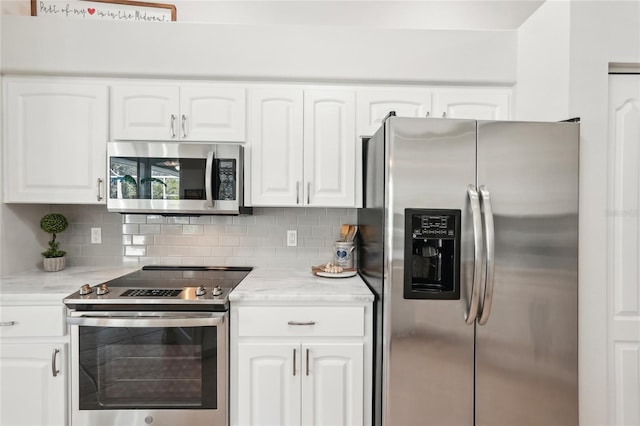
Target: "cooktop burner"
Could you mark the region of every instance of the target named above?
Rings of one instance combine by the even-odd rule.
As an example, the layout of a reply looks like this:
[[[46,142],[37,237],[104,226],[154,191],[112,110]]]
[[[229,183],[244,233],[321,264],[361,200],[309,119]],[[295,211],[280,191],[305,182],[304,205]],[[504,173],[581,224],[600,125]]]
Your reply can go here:
[[[178,266],[146,266],[139,270],[92,287],[86,284],[76,292],[64,299],[64,303],[69,307],[78,310],[199,310],[219,311],[228,309],[228,294],[252,271],[252,267]]]

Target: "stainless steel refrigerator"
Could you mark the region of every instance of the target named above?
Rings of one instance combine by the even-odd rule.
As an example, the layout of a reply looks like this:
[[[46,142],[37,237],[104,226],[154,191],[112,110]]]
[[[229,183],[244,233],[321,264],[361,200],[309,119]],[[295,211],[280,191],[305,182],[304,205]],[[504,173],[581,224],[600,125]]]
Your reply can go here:
[[[359,211],[358,270],[375,294],[374,423],[387,426],[466,425],[542,426],[578,424],[577,308],[578,285],[578,193],[579,123],[509,122],[426,118],[405,118],[389,116],[375,135],[363,146],[364,206]]]

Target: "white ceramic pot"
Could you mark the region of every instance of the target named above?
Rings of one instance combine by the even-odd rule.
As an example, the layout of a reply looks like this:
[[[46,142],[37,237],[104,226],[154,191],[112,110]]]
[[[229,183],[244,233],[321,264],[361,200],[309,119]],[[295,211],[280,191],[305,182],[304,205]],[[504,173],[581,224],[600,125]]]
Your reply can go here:
[[[44,270],[48,272],[54,272],[59,271],[64,269],[65,265],[65,261],[66,257],[62,256],[64,257],[50,258],[44,258],[43,262]]]

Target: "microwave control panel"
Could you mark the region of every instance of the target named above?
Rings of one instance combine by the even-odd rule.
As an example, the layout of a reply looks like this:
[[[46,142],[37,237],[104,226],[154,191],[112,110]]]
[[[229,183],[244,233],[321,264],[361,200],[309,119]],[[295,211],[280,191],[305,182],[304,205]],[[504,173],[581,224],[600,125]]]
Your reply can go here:
[[[236,200],[236,159],[216,159],[218,187],[216,200]]]

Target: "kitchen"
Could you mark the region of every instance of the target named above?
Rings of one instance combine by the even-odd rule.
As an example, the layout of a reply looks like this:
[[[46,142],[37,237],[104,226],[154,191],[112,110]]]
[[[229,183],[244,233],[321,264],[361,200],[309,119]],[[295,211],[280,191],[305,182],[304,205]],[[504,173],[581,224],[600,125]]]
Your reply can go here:
[[[112,26],[81,23],[41,22],[37,19],[5,16],[2,25],[2,68],[4,74],[20,73],[100,76],[108,69],[117,75],[171,78],[261,79],[298,82],[354,82],[409,86],[468,82],[476,86],[514,86],[514,118],[556,121],[576,116],[582,118],[581,177],[581,228],[591,230],[580,234],[580,333],[581,423],[588,424],[622,423],[614,418],[615,409],[609,407],[606,372],[610,369],[607,334],[608,308],[599,301],[607,299],[608,289],[600,284],[608,279],[598,260],[606,240],[607,218],[602,214],[607,207],[606,144],[598,142],[606,140],[607,68],[609,63],[638,63],[637,6],[627,2],[611,8],[599,3],[547,2],[515,31],[471,31],[451,25],[453,30],[404,30],[338,27],[327,30],[321,27],[275,26],[253,34],[246,28],[180,24],[170,29],[148,26],[149,37],[140,40],[138,28],[123,26],[117,34],[110,32]],[[220,219],[234,235],[217,237],[230,246],[218,246],[210,252],[196,250],[185,244],[169,254],[170,242],[155,248],[144,243],[128,245],[125,233],[124,266],[138,266],[140,257],[151,256],[186,258],[186,262],[197,263],[204,257],[224,258],[229,265],[238,262],[299,269],[324,262],[340,223],[354,223],[354,209],[306,208],[265,208],[249,218]],[[49,206],[2,204],[2,276],[32,269],[46,240],[36,225],[43,214],[52,210]],[[75,250],[80,265],[96,265],[105,256],[107,266],[122,258],[120,215],[107,213],[103,206],[61,206],[77,220],[78,237]],[[294,252],[284,245],[284,235],[292,223],[299,227],[299,237],[312,238],[312,245]],[[257,248],[254,233],[265,224],[275,224],[277,239],[267,249]],[[197,223],[162,223],[183,236],[200,231]],[[103,227],[103,244],[100,249],[84,242],[91,227]],[[186,39],[194,48],[180,54],[144,56],[138,52],[153,52],[160,44],[170,52],[179,52]],[[151,232],[158,218],[146,218],[146,223],[125,224]],[[85,51],[88,30],[95,31],[94,51]],[[148,58],[152,58],[155,72],[150,72]],[[382,53],[389,55],[390,61],[380,61]],[[66,54],[54,46],[67,45]],[[237,40],[229,46],[219,40]],[[277,50],[263,46],[283,46]],[[217,52],[202,57],[201,52]]]

